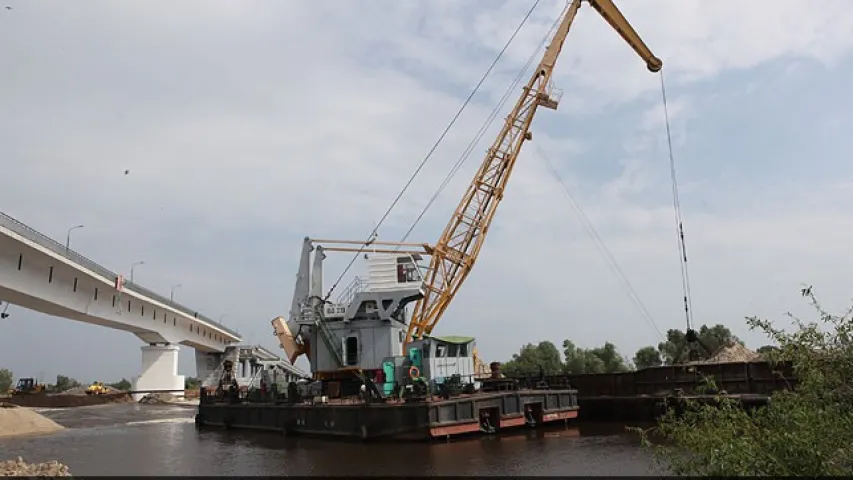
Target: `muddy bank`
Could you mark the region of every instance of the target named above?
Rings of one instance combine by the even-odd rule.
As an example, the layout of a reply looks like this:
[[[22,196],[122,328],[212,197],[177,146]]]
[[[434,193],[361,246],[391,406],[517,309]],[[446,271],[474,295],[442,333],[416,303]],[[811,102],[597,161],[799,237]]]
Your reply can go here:
[[[138,403],[142,404],[161,405],[166,405],[196,407],[199,403],[199,399],[189,399],[169,394],[157,393],[159,394],[148,394],[141,398]]]
[[[61,394],[29,394],[15,395],[4,399],[5,402],[25,407],[36,408],[61,408],[87,406],[114,403],[124,403],[133,401],[130,395],[124,392],[97,395],[75,394],[59,393]]]
[[[53,477],[60,476],[71,476],[67,466],[56,461],[30,464],[26,462],[20,457],[16,460],[0,461],[0,476],[49,476]]]
[[[53,433],[65,429],[62,426],[32,410],[31,409],[8,403],[0,403],[0,438],[27,435],[40,435]]]

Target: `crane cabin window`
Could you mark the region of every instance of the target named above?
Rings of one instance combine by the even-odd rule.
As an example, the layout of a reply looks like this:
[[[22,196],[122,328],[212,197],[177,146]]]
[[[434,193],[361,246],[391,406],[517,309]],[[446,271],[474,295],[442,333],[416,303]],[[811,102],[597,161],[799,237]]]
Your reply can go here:
[[[461,344],[463,345],[459,345],[459,356],[462,357],[467,357],[469,356],[468,351],[468,344]]]
[[[451,344],[447,346],[447,356],[451,358],[454,358],[458,356],[458,345],[452,344]]]
[[[420,277],[417,267],[409,257],[397,257],[397,279],[398,283],[406,283],[419,281]]]
[[[437,358],[442,358],[446,357],[447,350],[446,345],[436,345],[436,349],[435,356]]]

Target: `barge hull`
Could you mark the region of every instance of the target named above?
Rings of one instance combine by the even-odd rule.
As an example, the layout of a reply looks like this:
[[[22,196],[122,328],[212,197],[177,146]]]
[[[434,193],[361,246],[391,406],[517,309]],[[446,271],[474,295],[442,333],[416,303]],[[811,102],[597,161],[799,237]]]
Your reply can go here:
[[[548,424],[573,419],[578,416],[577,396],[574,390],[532,390],[524,391],[487,393],[462,396],[445,400],[408,403],[365,404],[361,403],[296,404],[250,403],[233,404],[204,401],[198,406],[196,425],[238,429],[275,431],[284,434],[304,434],[367,440],[385,438],[424,440],[482,432],[482,417],[487,414],[490,419],[489,424],[497,430],[533,425]]]

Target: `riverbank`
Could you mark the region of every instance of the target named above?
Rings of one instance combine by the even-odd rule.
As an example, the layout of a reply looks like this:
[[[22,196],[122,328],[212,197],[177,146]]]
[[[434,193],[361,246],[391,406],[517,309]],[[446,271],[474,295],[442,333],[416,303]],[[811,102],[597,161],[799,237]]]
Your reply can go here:
[[[44,435],[54,433],[63,430],[64,427],[44,416],[28,408],[8,403],[0,403],[0,438],[13,437],[31,435]]]
[[[132,402],[133,400],[129,394],[125,392],[117,392],[97,395],[88,395],[84,393],[68,393],[48,394],[44,393],[34,394],[24,394],[11,396],[0,400],[7,403],[30,408],[62,408],[77,407],[106,404],[111,403],[123,403]]]

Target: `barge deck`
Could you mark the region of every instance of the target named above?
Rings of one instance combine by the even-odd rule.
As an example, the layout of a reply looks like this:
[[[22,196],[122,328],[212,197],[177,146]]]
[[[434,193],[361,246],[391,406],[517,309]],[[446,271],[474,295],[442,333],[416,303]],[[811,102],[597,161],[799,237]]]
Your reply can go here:
[[[196,425],[238,429],[276,431],[286,435],[303,434],[369,440],[383,438],[396,438],[414,440],[425,440],[477,433],[491,433],[510,428],[567,422],[578,417],[577,391],[567,390],[522,390],[471,394],[445,399],[435,398],[420,402],[401,402],[367,403],[355,400],[331,399],[324,403],[307,403],[253,402],[243,400],[227,403],[210,396],[202,396],[196,419]]]

